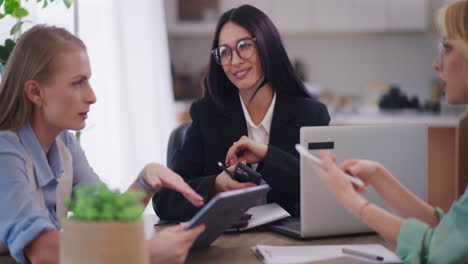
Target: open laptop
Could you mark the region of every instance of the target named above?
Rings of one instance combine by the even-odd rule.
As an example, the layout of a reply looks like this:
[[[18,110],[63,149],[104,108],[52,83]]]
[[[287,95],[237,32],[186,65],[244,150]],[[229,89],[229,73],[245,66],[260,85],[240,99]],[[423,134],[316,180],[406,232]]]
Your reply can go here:
[[[375,160],[381,163],[404,185],[422,199],[427,201],[427,146],[428,138],[426,125],[379,125],[377,126],[339,126],[317,127],[302,127],[300,131],[300,144],[308,149],[314,154],[318,155],[318,151],[322,149],[329,150],[336,155],[338,164],[347,159],[355,158]],[[319,177],[307,163],[305,158],[301,157],[300,164],[301,189],[300,200],[301,213],[300,218],[291,218],[274,224],[270,226],[272,230],[301,239],[316,237],[332,236],[373,232],[370,228],[356,217],[346,211],[341,205],[321,182]],[[372,202],[387,209],[383,201],[371,187],[364,196]]]

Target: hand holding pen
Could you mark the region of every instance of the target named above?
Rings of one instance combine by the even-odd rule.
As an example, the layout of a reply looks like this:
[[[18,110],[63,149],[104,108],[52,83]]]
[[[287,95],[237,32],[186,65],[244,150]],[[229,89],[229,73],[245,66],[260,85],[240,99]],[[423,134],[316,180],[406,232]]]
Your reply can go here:
[[[224,171],[218,175],[215,179],[215,180],[213,187],[214,196],[218,193],[226,191],[246,188],[256,186],[256,184],[255,183],[249,182],[241,183],[235,180],[233,175],[235,169],[235,165],[231,166],[227,168],[220,162],[218,162],[218,166]]]
[[[230,176],[231,179],[235,180],[235,177],[233,175],[234,170],[232,173],[220,162],[219,162],[217,163],[220,168],[229,176]],[[234,167],[236,166],[231,166]]]

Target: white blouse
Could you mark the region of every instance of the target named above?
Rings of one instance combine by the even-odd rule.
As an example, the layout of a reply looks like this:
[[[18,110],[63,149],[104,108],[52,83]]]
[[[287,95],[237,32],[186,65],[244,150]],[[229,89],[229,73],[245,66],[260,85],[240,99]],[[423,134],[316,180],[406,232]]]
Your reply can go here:
[[[244,115],[247,123],[248,137],[257,142],[263,144],[268,145],[269,141],[271,126],[273,115],[276,99],[276,93],[274,93],[273,98],[269,107],[262,121],[257,125],[255,125],[251,118],[249,113],[241,97],[240,99]],[[258,164],[252,164],[252,166],[255,170],[257,168]]]

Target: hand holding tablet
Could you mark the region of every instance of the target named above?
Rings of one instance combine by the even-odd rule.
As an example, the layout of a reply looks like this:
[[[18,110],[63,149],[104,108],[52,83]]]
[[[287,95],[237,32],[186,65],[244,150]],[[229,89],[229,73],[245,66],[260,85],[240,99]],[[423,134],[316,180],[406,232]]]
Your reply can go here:
[[[259,199],[265,196],[270,189],[270,186],[266,184],[262,184],[262,185],[241,189],[222,192],[213,197],[203,208],[199,210],[185,226],[183,230],[187,230],[200,224],[205,224],[206,228],[204,232],[196,239],[193,245],[194,248],[204,247],[208,246],[229,228],[232,224],[237,223],[243,214],[250,208],[256,205]]]
[[[315,156],[311,153],[304,147],[302,145],[296,144],[295,146],[296,150],[300,153],[300,155],[306,158],[310,161],[312,162],[323,169],[323,165],[322,160]],[[347,179],[354,184],[358,186],[362,187],[365,185],[361,179],[352,176],[343,171],[344,174]]]

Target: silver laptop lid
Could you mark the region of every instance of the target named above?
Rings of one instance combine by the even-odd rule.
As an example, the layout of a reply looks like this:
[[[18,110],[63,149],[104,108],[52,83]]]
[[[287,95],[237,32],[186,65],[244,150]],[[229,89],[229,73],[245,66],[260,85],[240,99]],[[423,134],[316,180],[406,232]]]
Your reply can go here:
[[[375,160],[383,164],[400,182],[425,201],[427,200],[427,136],[427,126],[421,125],[381,125],[377,126],[339,126],[317,127],[302,127],[300,133],[300,143],[316,155],[320,149],[327,149],[337,156],[337,164],[347,159],[356,158]],[[370,228],[365,224],[345,210],[320,181],[319,177],[313,171],[302,156],[300,164],[301,176],[301,237],[315,237],[358,233],[371,232]],[[368,192],[364,196],[374,203],[388,209],[372,188],[368,188]]]

